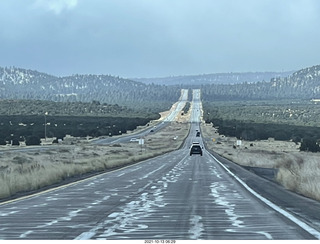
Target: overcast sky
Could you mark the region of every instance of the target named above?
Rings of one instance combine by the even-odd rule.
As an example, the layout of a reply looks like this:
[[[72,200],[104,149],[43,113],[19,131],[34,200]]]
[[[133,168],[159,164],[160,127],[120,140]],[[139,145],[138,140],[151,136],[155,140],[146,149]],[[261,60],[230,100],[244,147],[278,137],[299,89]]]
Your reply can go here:
[[[59,76],[78,74],[109,74],[122,77],[159,77],[177,75],[202,74],[226,72],[271,71],[290,71],[320,64],[320,0],[314,0],[0,0],[0,67],[13,66],[40,71]]]

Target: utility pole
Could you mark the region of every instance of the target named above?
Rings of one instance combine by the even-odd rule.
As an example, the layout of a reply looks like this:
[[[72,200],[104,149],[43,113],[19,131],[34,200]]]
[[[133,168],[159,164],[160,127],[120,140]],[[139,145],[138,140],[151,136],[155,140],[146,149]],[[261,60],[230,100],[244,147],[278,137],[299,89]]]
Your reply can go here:
[[[47,127],[46,117],[48,114],[48,112],[45,112],[45,116],[44,114],[45,120],[45,140],[46,142],[47,134],[47,130],[46,125]]]

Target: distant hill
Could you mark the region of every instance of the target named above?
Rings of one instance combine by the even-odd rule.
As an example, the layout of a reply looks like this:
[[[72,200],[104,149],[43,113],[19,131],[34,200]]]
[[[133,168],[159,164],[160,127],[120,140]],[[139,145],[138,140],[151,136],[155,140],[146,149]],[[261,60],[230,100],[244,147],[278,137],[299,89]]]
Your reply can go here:
[[[210,85],[202,85],[202,98],[207,101],[224,100],[254,100],[277,99],[313,99],[320,98],[320,65],[318,65],[297,71],[287,77],[280,77],[272,78],[269,82],[264,81],[253,83],[248,83],[229,85],[218,85],[214,84]]]
[[[180,95],[180,89],[177,87],[170,87],[158,85],[149,85],[139,82],[108,75],[75,75],[64,77],[57,77],[36,71],[13,67],[5,68],[0,68],[0,97],[3,99],[16,99],[49,100],[59,102],[87,102],[98,101],[102,103],[115,104],[124,105],[134,107],[138,105],[147,107],[156,106],[169,106],[173,102],[177,101]]]
[[[12,67],[6,68],[0,68],[0,99],[9,99],[48,100],[58,102],[88,102],[97,101],[101,103],[114,104],[148,112],[162,111],[170,107],[172,103],[177,101],[180,95],[180,88],[200,88],[202,91],[202,99],[205,101],[228,100],[254,100],[277,99],[320,99],[320,64],[294,72],[270,72],[236,73],[215,74],[207,75],[159,78],[157,83],[151,81],[155,81],[158,79],[148,79],[136,81],[108,75],[75,75],[64,77],[58,77],[35,71]]]
[[[302,69],[285,78],[275,78],[271,80],[272,86],[287,90],[287,94],[289,91],[292,95],[299,96],[304,96],[310,98],[319,98],[320,86],[320,65],[314,66]]]
[[[294,72],[292,71],[288,72],[254,72],[232,73],[219,73],[209,74],[195,75],[177,76],[158,78],[132,78],[132,80],[142,82],[148,84],[155,83],[153,84],[168,85],[196,85],[194,86],[205,84],[237,84],[246,82],[249,83],[253,83],[261,81],[269,81],[273,78],[277,77],[282,78],[290,75]]]

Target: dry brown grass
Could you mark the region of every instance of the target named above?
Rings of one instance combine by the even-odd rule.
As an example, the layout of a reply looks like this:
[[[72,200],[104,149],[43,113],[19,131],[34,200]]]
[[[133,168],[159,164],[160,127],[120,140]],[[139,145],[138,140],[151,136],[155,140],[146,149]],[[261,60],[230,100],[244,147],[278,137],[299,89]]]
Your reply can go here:
[[[278,160],[275,167],[279,168],[276,178],[277,181],[282,184],[286,188],[309,197],[320,201],[320,187],[319,189],[320,181],[320,157],[319,153],[310,153],[302,152],[300,153],[284,154],[282,158]]]
[[[274,141],[273,140],[265,141],[243,142],[242,146],[234,148],[236,138],[228,138],[217,134],[211,125],[202,124],[201,128],[203,136],[208,139],[207,146],[222,156],[240,165],[265,168],[273,168],[278,169],[275,180],[281,184],[286,188],[290,190],[314,199],[320,200],[320,153],[300,152],[299,149],[300,145],[296,145],[294,142]]]
[[[39,189],[43,187],[58,183],[68,178],[85,174],[91,172],[98,172],[135,163],[176,149],[182,144],[188,133],[190,124],[186,123],[181,123],[173,122],[163,130],[158,133],[152,133],[146,136],[143,147],[136,142],[122,144],[106,145],[91,145],[87,143],[72,145],[63,145],[53,146],[52,149],[42,152],[13,152],[7,151],[0,154],[0,198],[4,198],[9,197],[19,192],[26,192]]]

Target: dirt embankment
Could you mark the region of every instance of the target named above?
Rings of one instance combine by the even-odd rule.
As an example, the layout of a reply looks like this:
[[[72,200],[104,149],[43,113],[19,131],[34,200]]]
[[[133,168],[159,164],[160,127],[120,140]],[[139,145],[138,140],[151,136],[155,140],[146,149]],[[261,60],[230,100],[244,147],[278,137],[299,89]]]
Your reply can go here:
[[[203,123],[201,127],[203,137],[208,147],[224,157],[240,165],[245,166],[275,169],[275,180],[286,188],[290,190],[306,196],[320,201],[320,153],[302,152],[299,149],[300,145],[289,141],[278,141],[271,139],[264,141],[239,141],[235,138],[226,137],[218,134],[215,128],[213,128],[212,124],[205,124]]]

